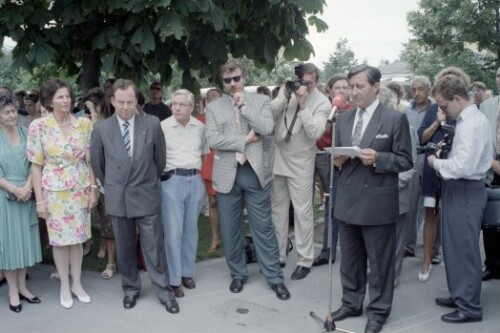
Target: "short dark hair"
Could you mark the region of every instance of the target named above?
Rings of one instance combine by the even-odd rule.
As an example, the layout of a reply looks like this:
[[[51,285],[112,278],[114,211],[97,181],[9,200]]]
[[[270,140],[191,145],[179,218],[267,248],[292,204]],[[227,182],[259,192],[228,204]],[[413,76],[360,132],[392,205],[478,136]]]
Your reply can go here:
[[[453,74],[449,74],[441,77],[435,84],[432,89],[432,94],[434,97],[439,94],[446,100],[451,101],[455,95],[457,95],[468,101],[470,98],[468,92],[468,86],[462,77]]]
[[[482,82],[478,81],[471,83],[470,89],[474,88],[475,86],[478,89],[485,91],[486,89],[486,85]]]
[[[109,108],[108,103],[106,103],[106,99],[104,93],[99,87],[95,87],[95,88],[90,89],[84,97],[83,96],[82,102],[89,101],[93,103],[97,106],[101,106],[101,110],[100,113],[103,118],[108,118],[111,114]]]
[[[154,87],[159,86],[162,88],[163,88],[163,86],[161,82],[156,80],[154,81],[150,84],[150,89]]]
[[[348,81],[347,75],[343,73],[335,73],[337,74],[334,74],[328,79],[327,83],[327,87],[330,91],[331,90],[334,84],[338,81],[343,80]]]
[[[360,73],[365,72],[366,72],[369,84],[373,86],[374,85],[380,82],[381,78],[381,73],[379,69],[375,67],[364,64],[355,67],[350,70],[347,75],[349,81],[353,76],[354,76]]]
[[[113,85],[113,97],[117,90],[125,90],[129,88],[130,87],[132,87],[134,91],[136,99],[138,98],[138,94],[139,92],[135,84],[132,80],[124,79],[117,79]]]
[[[258,95],[259,94],[266,95],[269,97],[271,97],[271,92],[268,87],[264,86],[259,86],[256,91]]]
[[[26,95],[26,91],[22,89],[18,89],[20,90],[16,90],[15,89],[14,94],[17,98],[22,97],[23,99]]]
[[[74,104],[75,100],[71,86],[67,82],[57,78],[53,78],[55,79],[50,79],[44,82],[40,88],[40,102],[43,107],[49,112],[53,111],[51,104],[54,96],[59,89],[63,88],[67,88],[70,94],[71,100],[71,104]]]
[[[0,90],[0,110],[4,108],[4,106],[9,105],[15,105],[15,97],[13,93],[8,89],[4,89]]]
[[[246,79],[247,71],[246,65],[244,63],[237,59],[232,59],[230,60],[220,67],[219,72],[219,77],[222,81],[222,75],[227,72],[231,72],[237,69],[240,69],[242,73],[243,78]]]
[[[144,106],[146,101],[145,98],[144,94],[142,92],[138,92],[137,101],[138,104],[142,106]]]
[[[27,100],[31,101],[36,104],[39,100],[39,92],[35,90],[31,90],[33,91],[28,91],[24,99]]]
[[[110,83],[112,85],[115,83],[116,79],[114,78],[107,78],[104,83],[105,86],[107,84],[105,83]]]
[[[310,74],[315,73],[316,75],[316,83],[319,82],[320,76],[320,72],[318,67],[312,63],[305,63],[301,66],[303,66],[303,73],[306,74]]]
[[[390,89],[398,98],[402,99],[404,96],[404,92],[402,87],[399,83],[394,81],[391,81],[386,84],[386,87]]]

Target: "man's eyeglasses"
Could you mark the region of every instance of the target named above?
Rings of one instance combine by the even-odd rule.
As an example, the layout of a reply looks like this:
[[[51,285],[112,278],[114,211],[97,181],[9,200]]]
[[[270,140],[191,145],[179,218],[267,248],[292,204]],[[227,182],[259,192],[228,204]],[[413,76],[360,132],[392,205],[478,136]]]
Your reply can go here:
[[[182,107],[182,108],[190,106],[192,104],[182,103],[177,103],[175,102],[171,104],[172,108],[178,107]]]
[[[240,81],[241,79],[241,75],[237,75],[239,76],[229,77],[227,77],[222,79],[225,84],[230,84],[233,80],[236,83]]]
[[[163,89],[160,87],[151,87],[150,90],[160,91]]]
[[[449,102],[447,102],[446,105],[438,105],[439,108],[443,111],[447,111],[448,106]]]

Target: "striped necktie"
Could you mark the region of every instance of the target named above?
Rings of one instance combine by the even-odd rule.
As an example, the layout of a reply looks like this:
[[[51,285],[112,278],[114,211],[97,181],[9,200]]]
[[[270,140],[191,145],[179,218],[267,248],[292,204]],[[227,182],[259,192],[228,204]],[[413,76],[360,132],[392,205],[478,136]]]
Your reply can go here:
[[[354,132],[352,136],[352,145],[355,146],[359,146],[360,143],[362,138],[363,119],[363,115],[366,110],[364,109],[360,109],[358,115],[358,119]]]
[[[235,103],[234,108],[236,125],[238,130],[240,134],[243,134],[243,131],[241,121],[241,111],[239,107]],[[236,159],[239,164],[243,165],[247,160],[246,156],[243,153],[236,151],[235,156]]]
[[[132,153],[131,146],[129,129],[130,123],[127,121],[125,121],[122,126],[123,126],[123,137],[124,143],[127,153],[130,159],[132,157]]]

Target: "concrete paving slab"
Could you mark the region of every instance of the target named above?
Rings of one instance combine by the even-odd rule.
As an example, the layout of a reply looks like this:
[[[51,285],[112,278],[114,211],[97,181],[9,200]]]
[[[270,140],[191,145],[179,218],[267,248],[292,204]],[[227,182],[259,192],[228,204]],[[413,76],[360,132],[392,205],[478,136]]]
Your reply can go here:
[[[92,299],[92,304],[82,304],[75,299],[74,308],[67,310],[59,305],[59,282],[49,280],[51,266],[38,265],[30,270],[29,289],[43,300],[41,305],[34,305],[23,302],[23,311],[17,315],[8,309],[7,286],[0,287],[0,298],[3,304],[0,308],[0,332],[72,333],[101,332],[111,333],[202,332],[208,333],[315,332],[323,332],[322,326],[308,315],[312,310],[322,318],[326,318],[328,303],[328,266],[315,267],[305,279],[291,282],[290,277],[295,265],[295,251],[291,252],[284,272],[287,286],[291,293],[291,299],[287,301],[279,300],[261,275],[257,264],[249,265],[250,277],[241,293],[233,294],[228,289],[231,281],[224,258],[197,263],[196,289],[190,290],[185,289],[186,296],[178,300],[181,311],[175,315],[167,313],[154,294],[146,273],[141,273],[143,290],[135,308],[131,310],[125,310],[122,305],[122,294],[119,274],[110,280],[103,280],[98,272],[84,272],[82,280]],[[449,311],[434,304],[434,298],[447,296],[444,264],[434,266],[429,280],[425,283],[420,283],[417,278],[421,258],[405,258],[401,280],[395,291],[392,314],[384,327],[383,333],[441,333],[500,332],[500,280],[494,280],[483,283],[482,294],[483,322],[460,325],[443,323],[439,317]],[[363,332],[366,322],[366,315],[355,318],[350,318],[336,323],[337,327],[355,332]],[[333,311],[341,305],[341,289],[339,277],[339,263],[333,265]],[[237,309],[248,309],[248,314],[238,313]],[[316,244],[316,254],[321,247]]]

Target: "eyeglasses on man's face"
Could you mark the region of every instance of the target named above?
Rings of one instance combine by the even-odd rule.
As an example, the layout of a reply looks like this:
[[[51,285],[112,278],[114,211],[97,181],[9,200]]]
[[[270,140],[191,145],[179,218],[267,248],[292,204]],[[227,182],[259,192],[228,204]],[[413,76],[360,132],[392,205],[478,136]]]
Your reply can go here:
[[[448,108],[449,102],[447,102],[446,105],[438,105],[438,106],[441,110],[446,112]]]
[[[236,75],[238,76],[230,77],[225,77],[222,79],[225,84],[230,84],[233,80],[236,83],[240,81],[241,79],[241,75]]]

